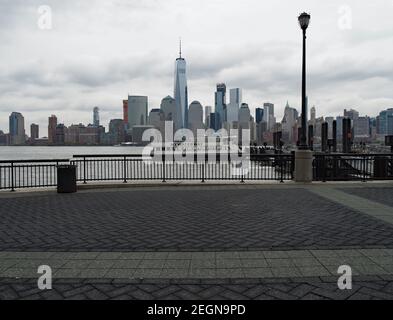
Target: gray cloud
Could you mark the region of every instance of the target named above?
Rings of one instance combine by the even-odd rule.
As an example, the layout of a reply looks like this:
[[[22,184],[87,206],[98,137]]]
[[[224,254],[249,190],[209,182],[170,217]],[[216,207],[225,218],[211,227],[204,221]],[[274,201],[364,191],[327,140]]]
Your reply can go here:
[[[183,52],[188,64],[190,101],[199,100],[205,105],[213,105],[215,83],[226,82],[229,87],[243,87],[244,99],[254,108],[266,101],[275,102],[279,118],[288,99],[293,107],[300,106],[301,36],[296,19],[298,13],[304,10],[312,12],[312,23],[310,27],[308,41],[308,93],[311,105],[316,105],[319,114],[340,114],[344,107],[355,107],[365,114],[375,115],[380,109],[393,106],[393,95],[392,91],[393,73],[392,21],[393,5],[390,1],[378,0],[371,3],[348,0],[353,16],[352,30],[341,30],[337,25],[341,1],[335,0],[323,3],[307,0],[266,3],[256,0],[234,1],[148,0],[68,1],[50,0],[45,3],[51,6],[53,13],[53,30],[43,31],[37,28],[37,7],[43,3],[38,0],[3,0],[0,4],[0,60],[0,129],[8,131],[8,114],[15,109],[25,114],[26,128],[33,120],[45,128],[49,114],[56,113],[62,122],[90,122],[92,106],[100,105],[104,124],[112,117],[121,117],[121,101],[129,93],[149,95],[149,108],[158,107],[161,99],[173,91],[173,68],[178,49],[178,37],[183,36]]]

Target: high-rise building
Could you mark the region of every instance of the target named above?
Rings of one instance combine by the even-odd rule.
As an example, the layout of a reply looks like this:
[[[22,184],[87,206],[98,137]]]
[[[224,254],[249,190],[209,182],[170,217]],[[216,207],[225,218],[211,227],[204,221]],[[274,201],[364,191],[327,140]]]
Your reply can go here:
[[[123,100],[123,118],[124,124],[128,125],[128,100]]]
[[[164,133],[164,125],[165,117],[164,112],[160,109],[152,109],[149,114],[149,119],[148,124],[154,127],[160,131],[162,133]]]
[[[188,128],[193,132],[195,139],[197,136],[197,130],[199,129],[203,129],[203,108],[200,102],[196,101],[194,101],[190,104],[189,111]]]
[[[344,117],[347,118],[351,119],[352,121],[356,120],[359,116],[359,112],[353,109],[347,110],[348,109],[344,109]]]
[[[354,138],[357,139],[369,139],[370,137],[371,132],[370,125],[370,118],[366,116],[364,117],[359,117],[355,120],[354,121]]]
[[[212,112],[212,107],[210,106],[205,106],[205,124],[206,128],[210,128],[210,115]]]
[[[325,123],[329,124],[328,125],[328,133],[327,137],[328,139],[332,139],[333,137],[333,121],[335,120],[334,117],[325,117]]]
[[[147,123],[148,107],[148,97],[146,96],[128,96],[128,126],[130,130],[133,126],[142,125],[146,125]]]
[[[240,110],[239,108],[238,121],[238,133],[239,143],[243,142],[242,141],[243,135],[243,130],[248,130],[252,129],[251,126],[251,117],[250,110],[248,104],[244,103],[242,103]],[[251,137],[251,131],[250,133],[250,139]]]
[[[105,135],[105,130],[103,126],[96,127],[92,125],[87,126],[87,127],[82,124],[77,125],[72,125],[67,128],[64,128],[64,136],[65,144],[74,145],[96,145],[100,144],[101,140],[101,136]]]
[[[239,88],[233,88],[235,89],[230,89],[230,101],[226,109],[227,110],[226,115],[227,119],[226,121],[230,124],[231,124],[238,121],[238,115],[242,102],[242,90]]]
[[[179,58],[176,59],[175,66],[175,72],[174,93],[174,97],[176,104],[176,119],[173,119],[175,128],[187,128],[188,114],[188,90],[187,86],[186,65],[186,60],[182,57],[182,53],[181,42],[180,43],[180,47]]]
[[[273,116],[273,118],[275,114],[274,109],[274,104],[270,103],[264,103],[264,113],[266,117],[269,116]]]
[[[39,125],[33,123],[32,125],[31,123],[30,130],[30,137],[32,141],[33,141],[39,138]]]
[[[316,110],[315,106],[313,106],[310,111],[310,124],[314,126],[315,126],[316,118]]]
[[[276,121],[274,114],[274,104],[270,103],[264,103],[264,117],[263,121],[266,122],[267,126],[267,131],[272,131],[275,125]]]
[[[13,145],[20,145],[25,143],[26,139],[25,135],[24,118],[22,114],[18,112],[12,112],[10,116],[9,117],[9,125],[10,143]]]
[[[260,123],[263,122],[264,110],[263,108],[262,108],[256,108],[255,116],[255,120],[258,125]]]
[[[379,116],[377,118],[377,134],[382,135],[393,135],[393,108],[389,108],[380,112]]]
[[[338,142],[342,142],[343,132],[343,121],[344,117],[342,116],[338,116],[336,117],[337,129],[337,140]]]
[[[51,144],[55,144],[56,142],[56,132],[57,122],[57,118],[55,115],[51,115],[48,119],[48,143]]]
[[[4,132],[0,130],[0,145],[8,145],[9,143],[9,136],[10,136],[9,134],[5,134]]]
[[[64,145],[65,143],[65,136],[66,126],[65,128],[64,124],[58,124],[56,127],[56,144],[60,145]]]
[[[284,111],[284,116],[282,122],[282,129],[281,127],[282,135],[282,140],[286,143],[293,144],[291,143],[296,143],[297,139],[297,138],[294,131],[298,117],[298,112],[295,108],[291,108],[289,105],[288,100]]]
[[[109,144],[113,145],[120,144],[120,143],[125,141],[125,131],[124,120],[122,119],[111,119],[109,123]]]
[[[101,126],[100,125],[99,108],[98,107],[94,107],[93,112],[93,126],[97,127]]]
[[[218,124],[219,128],[222,128],[223,123],[228,121],[227,120],[227,116],[226,95],[226,86],[224,83],[221,83],[217,84],[217,90],[215,93],[215,112],[217,115]]]
[[[238,118],[239,128],[244,129],[250,129],[250,124],[251,116],[249,107],[247,103],[242,103],[240,110],[239,108]]]
[[[176,130],[175,123],[177,110],[176,107],[176,103],[175,99],[169,96],[168,96],[163,99],[162,99],[160,108],[164,115],[164,120],[167,121],[173,121],[174,129],[175,130]],[[179,127],[176,129],[180,129],[180,127]]]
[[[220,130],[219,124],[218,121],[218,114],[214,112],[213,111],[210,115],[210,124],[209,128],[214,130],[216,131]]]

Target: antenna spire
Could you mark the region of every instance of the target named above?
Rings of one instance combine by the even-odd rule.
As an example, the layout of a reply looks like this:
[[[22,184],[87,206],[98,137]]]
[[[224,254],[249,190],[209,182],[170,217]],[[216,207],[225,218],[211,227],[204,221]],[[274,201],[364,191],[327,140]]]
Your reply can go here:
[[[180,36],[179,41],[179,55],[181,59],[182,57],[182,41]]]

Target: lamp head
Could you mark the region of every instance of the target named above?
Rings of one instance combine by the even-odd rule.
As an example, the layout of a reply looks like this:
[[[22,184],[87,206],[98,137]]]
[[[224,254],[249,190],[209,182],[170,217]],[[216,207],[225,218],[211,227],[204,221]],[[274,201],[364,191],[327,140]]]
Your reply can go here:
[[[308,28],[311,16],[310,15],[310,14],[303,12],[298,18],[299,24],[302,30],[306,30]]]

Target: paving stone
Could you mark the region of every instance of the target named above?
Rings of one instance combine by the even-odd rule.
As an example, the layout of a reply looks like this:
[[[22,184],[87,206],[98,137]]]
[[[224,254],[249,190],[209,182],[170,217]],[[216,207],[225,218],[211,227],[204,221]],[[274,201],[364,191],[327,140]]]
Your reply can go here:
[[[190,266],[191,261],[189,260],[179,260],[167,259],[164,264],[164,268],[168,268],[183,269],[188,269]]]
[[[188,278],[189,273],[189,269],[188,268],[184,269],[167,269],[163,268],[160,274],[160,278],[164,277],[165,278],[171,279]]]
[[[117,260],[115,261],[111,261],[112,263],[112,267],[115,269],[130,269],[137,268],[140,266],[141,260]]]
[[[118,279],[131,278],[134,276],[135,272],[136,269],[126,269],[122,268],[124,269],[111,269],[107,271],[106,276],[106,277],[111,278]]]
[[[155,269],[162,268],[165,266],[166,260],[160,260],[156,259],[152,260],[148,260],[144,259],[139,263],[138,268],[150,269],[155,268]]]
[[[97,278],[104,277],[108,271],[109,270],[103,269],[85,269],[80,272],[79,277],[84,278]]]
[[[269,265],[265,259],[241,259],[241,264],[243,268],[268,268],[269,266]]]
[[[239,259],[218,259],[217,257],[216,263],[216,267],[219,268],[228,268],[226,269],[235,268],[241,268],[242,266],[242,261]]]
[[[113,267],[115,263],[115,261],[111,260],[92,260],[88,266],[89,269],[109,269]]]
[[[273,276],[276,277],[301,277],[302,275],[298,269],[297,268],[289,267],[279,267],[277,268],[272,268]]]
[[[273,277],[273,273],[271,268],[244,268],[243,271],[246,278],[253,278],[257,279],[262,278],[266,278]]]
[[[376,280],[372,282],[362,281],[368,277],[355,278],[353,290],[338,290],[336,282],[323,282],[314,279],[310,282],[292,282],[287,279],[273,278],[261,282],[257,280],[248,280],[244,283],[232,284],[233,281],[222,279],[198,280],[193,284],[182,285],[183,279],[175,279],[163,281],[157,281],[153,279],[145,279],[142,284],[142,280],[124,281],[119,280],[115,283],[109,279],[107,284],[91,284],[89,278],[82,282],[78,279],[61,279],[54,281],[52,290],[37,291],[35,280],[27,282],[22,279],[13,279],[14,283],[5,284],[0,280],[0,299],[71,299],[75,300],[82,299],[162,299],[166,300],[189,299],[286,299],[292,300],[297,299],[335,299],[339,300],[352,299],[393,299],[391,291],[388,286],[391,282]]]
[[[191,262],[190,267],[195,269],[210,268],[215,268],[216,266],[216,261],[213,259],[206,260],[208,259],[200,260],[194,260],[194,258]]]
[[[65,269],[83,269],[88,267],[91,262],[90,260],[70,260],[64,264],[62,268]]]
[[[298,269],[303,277],[314,277],[329,276],[330,274],[330,273],[325,267],[321,266],[313,266],[309,267],[298,267]]]
[[[143,190],[101,191],[81,192],[64,197],[57,194],[41,194],[33,197],[25,196],[1,198],[0,216],[6,223],[0,224],[0,250],[27,251],[58,251],[49,258],[59,259],[85,260],[96,259],[99,251],[102,258],[120,259],[125,251],[151,251],[142,258],[162,260],[169,258],[158,251],[207,251],[205,255],[210,255],[217,251],[253,251],[261,249],[272,250],[264,256],[272,259],[287,258],[290,249],[302,250],[314,248],[324,249],[361,248],[366,246],[393,247],[393,226],[339,204],[318,196],[304,188],[266,189],[262,192],[257,188],[236,188],[224,189],[216,188],[202,189],[197,192],[191,188],[177,189]],[[236,258],[229,252],[222,254],[222,258]],[[286,201],[280,201],[285,191]],[[37,220],[47,222],[36,225]],[[192,253],[192,258],[199,257]],[[274,207],[274,215],[270,214]],[[198,259],[205,259],[203,255]]]

